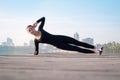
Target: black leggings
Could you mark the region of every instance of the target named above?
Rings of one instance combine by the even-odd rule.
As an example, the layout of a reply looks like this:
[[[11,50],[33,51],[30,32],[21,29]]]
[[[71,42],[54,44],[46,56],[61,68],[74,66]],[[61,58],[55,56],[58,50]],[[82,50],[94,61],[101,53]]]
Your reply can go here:
[[[46,43],[50,44],[57,47],[57,48],[63,49],[63,50],[78,51],[78,52],[82,52],[82,53],[96,53],[93,50],[89,50],[89,49],[83,49],[83,48],[81,48],[81,47],[84,47],[84,48],[90,48],[90,49],[94,49],[95,47],[92,45],[83,42],[81,42],[73,38],[67,36],[58,35],[56,36],[55,34],[54,38],[52,36],[53,40],[51,41],[51,39],[47,39],[47,42]],[[81,46],[81,47],[80,47]]]

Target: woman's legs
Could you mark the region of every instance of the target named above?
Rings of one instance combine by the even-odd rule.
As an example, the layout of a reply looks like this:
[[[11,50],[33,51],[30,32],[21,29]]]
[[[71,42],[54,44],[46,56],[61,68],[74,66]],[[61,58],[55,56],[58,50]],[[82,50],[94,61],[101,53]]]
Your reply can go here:
[[[70,37],[64,36],[55,36],[54,41],[55,42],[50,43],[53,45],[57,47],[58,48],[65,50],[76,51],[84,53],[95,53],[94,49],[93,51],[92,50],[80,48],[79,46],[83,46],[84,47],[93,49],[95,48],[95,47],[86,43],[80,42]]]
[[[77,46],[81,46],[86,48],[95,49],[95,46],[89,44],[84,42],[81,42],[73,38],[66,36],[59,36],[62,41],[63,42],[68,44],[72,44]]]
[[[94,51],[86,49],[83,49],[74,45],[69,44],[61,42],[55,45],[58,49],[59,48],[65,50],[76,51],[84,53],[96,53]]]

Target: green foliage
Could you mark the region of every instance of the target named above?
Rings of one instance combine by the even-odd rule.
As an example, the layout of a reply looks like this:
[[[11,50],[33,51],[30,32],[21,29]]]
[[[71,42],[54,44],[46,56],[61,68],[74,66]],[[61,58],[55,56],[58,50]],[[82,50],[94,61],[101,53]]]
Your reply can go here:
[[[120,53],[120,43],[114,42],[110,42],[106,44],[101,45],[104,47],[104,53]]]

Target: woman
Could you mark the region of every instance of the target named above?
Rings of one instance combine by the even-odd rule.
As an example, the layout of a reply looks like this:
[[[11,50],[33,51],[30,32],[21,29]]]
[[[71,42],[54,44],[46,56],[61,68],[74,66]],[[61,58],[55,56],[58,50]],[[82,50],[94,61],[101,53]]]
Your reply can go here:
[[[34,55],[38,55],[39,51],[39,43],[45,43],[50,44],[58,48],[65,50],[76,51],[88,54],[95,53],[99,53],[101,56],[102,52],[102,48],[101,50],[97,50],[95,46],[82,42],[78,41],[77,40],[67,36],[59,35],[54,35],[47,32],[43,29],[43,27],[45,23],[45,17],[43,17],[38,20],[32,25],[28,25],[26,29],[28,33],[29,33],[35,36],[34,45],[35,43],[35,50]],[[38,23],[40,23],[38,30],[38,31],[35,30],[36,26],[37,28]],[[79,47],[81,46],[86,48],[90,48],[88,49],[84,49]],[[93,49],[94,50],[89,50],[89,49]]]

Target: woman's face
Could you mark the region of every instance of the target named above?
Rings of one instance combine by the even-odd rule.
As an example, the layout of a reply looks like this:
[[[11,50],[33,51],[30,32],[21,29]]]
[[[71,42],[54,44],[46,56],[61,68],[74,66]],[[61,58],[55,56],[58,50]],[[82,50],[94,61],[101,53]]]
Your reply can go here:
[[[27,28],[27,32],[34,35],[36,31],[32,26]]]

